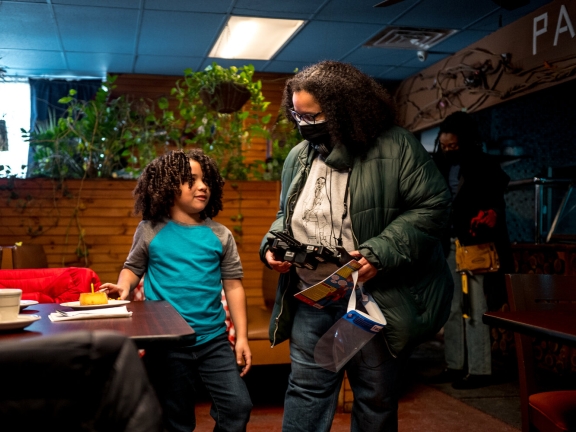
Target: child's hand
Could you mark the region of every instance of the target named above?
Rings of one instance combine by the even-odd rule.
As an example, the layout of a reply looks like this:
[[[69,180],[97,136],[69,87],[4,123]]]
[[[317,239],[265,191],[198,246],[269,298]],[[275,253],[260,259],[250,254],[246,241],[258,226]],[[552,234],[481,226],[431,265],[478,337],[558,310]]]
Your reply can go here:
[[[237,363],[239,367],[242,367],[240,374],[241,377],[245,376],[251,368],[252,361],[252,357],[250,349],[248,343],[247,339],[237,339],[234,348]]]
[[[118,298],[121,300],[127,299],[131,288],[110,283],[106,283],[101,285],[99,291],[104,292],[111,298]]]

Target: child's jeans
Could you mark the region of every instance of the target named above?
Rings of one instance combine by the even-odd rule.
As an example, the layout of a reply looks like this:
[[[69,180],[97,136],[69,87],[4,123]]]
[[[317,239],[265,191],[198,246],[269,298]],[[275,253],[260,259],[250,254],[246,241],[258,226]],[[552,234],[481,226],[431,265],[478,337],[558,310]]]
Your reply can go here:
[[[252,407],[251,399],[244,382],[240,376],[237,364],[226,335],[226,333],[200,346],[184,347],[168,350],[147,350],[144,359],[152,382],[156,390],[163,409],[165,428],[169,431],[189,432],[195,429],[196,423],[194,408],[195,404],[195,390],[198,378],[202,381],[212,399],[211,415],[216,422],[215,431],[226,431],[235,432],[245,431]]]

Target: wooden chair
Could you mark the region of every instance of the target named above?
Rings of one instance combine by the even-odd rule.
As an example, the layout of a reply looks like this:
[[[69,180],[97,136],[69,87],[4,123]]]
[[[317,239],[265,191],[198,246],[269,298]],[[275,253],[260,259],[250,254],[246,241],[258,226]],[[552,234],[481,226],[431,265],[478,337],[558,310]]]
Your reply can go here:
[[[535,376],[534,356],[532,349],[532,337],[515,332],[515,338],[518,366],[522,420],[522,431],[559,432],[576,430],[576,390],[537,392]],[[509,303],[511,311],[547,310],[554,311],[571,311],[576,313],[576,276],[568,276],[533,274],[506,274],[506,281]]]
[[[38,244],[26,244],[21,246],[6,246],[0,247],[2,253],[0,256],[1,269],[20,269],[43,268],[48,268],[48,264],[46,255],[42,245]]]

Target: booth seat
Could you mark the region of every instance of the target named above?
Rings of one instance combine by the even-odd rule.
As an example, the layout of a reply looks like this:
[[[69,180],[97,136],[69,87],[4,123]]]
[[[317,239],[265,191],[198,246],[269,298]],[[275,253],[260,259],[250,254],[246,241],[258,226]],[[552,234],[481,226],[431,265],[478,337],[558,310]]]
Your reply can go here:
[[[80,293],[91,291],[91,284],[94,284],[94,289],[97,290],[101,283],[97,275],[93,270],[86,268],[69,267],[67,268],[18,269],[10,270],[0,270],[0,288],[18,288],[22,289],[22,299],[38,301],[40,303],[59,303],[75,301],[79,300]]]
[[[247,310],[248,338],[252,355],[253,365],[290,364],[290,359],[289,342],[284,342],[272,348],[269,339],[269,328],[278,282],[279,273],[264,266],[263,265],[262,282],[262,292],[264,300],[264,305],[248,305]]]

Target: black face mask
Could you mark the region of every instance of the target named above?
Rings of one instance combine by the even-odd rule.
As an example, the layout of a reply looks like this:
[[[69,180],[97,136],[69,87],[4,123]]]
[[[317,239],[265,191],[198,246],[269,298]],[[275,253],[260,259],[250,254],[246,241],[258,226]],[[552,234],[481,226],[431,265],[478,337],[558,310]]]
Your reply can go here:
[[[452,150],[444,153],[444,156],[449,164],[452,165],[456,165],[460,164],[461,158],[461,154],[459,150]]]
[[[327,126],[327,122],[321,122],[323,123],[297,125],[303,138],[310,142],[311,144],[322,156],[327,157],[330,153],[332,149],[329,132]]]

